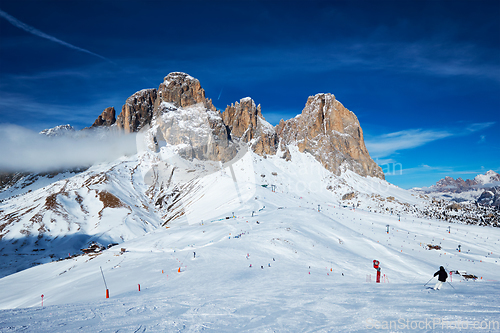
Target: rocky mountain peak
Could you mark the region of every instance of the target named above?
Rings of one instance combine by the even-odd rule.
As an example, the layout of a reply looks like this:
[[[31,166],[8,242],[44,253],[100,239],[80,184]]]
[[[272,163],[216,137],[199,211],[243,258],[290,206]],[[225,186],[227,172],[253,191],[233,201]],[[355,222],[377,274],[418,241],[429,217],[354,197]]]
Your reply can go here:
[[[231,138],[240,140],[246,143],[251,143],[252,150],[256,153],[262,156],[276,154],[279,141],[274,127],[266,121],[262,114],[260,103],[258,106],[251,97],[247,97],[226,107],[226,109],[221,116],[225,125],[229,128],[230,132]]]
[[[161,101],[170,103],[178,107],[186,107],[200,103],[203,103],[207,109],[215,110],[210,99],[209,101],[205,97],[205,91],[202,89],[199,81],[186,73],[178,72],[172,72],[165,77],[163,82],[160,85],[158,89],[158,96]]]
[[[232,144],[227,128],[224,123],[220,112],[215,108],[210,100],[205,98],[205,93],[198,80],[185,73],[175,72],[166,76],[158,89],[158,94],[154,106],[154,113],[152,122],[154,147],[160,148],[161,142],[176,146],[178,154],[188,160],[196,159],[203,160],[221,161],[225,162],[231,160],[236,154],[236,147]]]
[[[242,139],[246,142],[249,142],[253,137],[254,128],[255,130],[258,125],[258,118],[264,119],[261,112],[261,108],[260,103],[257,107],[252,98],[247,97],[240,100],[240,103],[236,102],[226,107],[226,108],[222,115],[224,122],[231,130],[231,135]]]
[[[282,121],[275,127],[268,123],[262,114],[261,106],[256,104],[249,96],[228,106],[222,114],[213,105],[211,100],[205,97],[205,92],[196,78],[181,72],[172,72],[165,77],[158,89],[144,89],[129,97],[116,121],[117,127],[128,133],[137,131],[149,125],[154,128],[153,143],[157,150],[159,142],[165,142],[172,145],[182,145],[187,148],[180,154],[189,159],[193,158],[226,161],[235,156],[235,147],[232,140],[248,143],[254,152],[262,156],[273,155],[280,151],[284,153],[283,158],[290,159],[290,155],[287,145],[296,144],[301,152],[309,152],[329,170],[339,175],[343,170],[349,169],[363,176],[373,176],[385,179],[381,168],[371,159],[364,143],[363,134],[357,117],[337,100],[333,94],[323,93],[309,97],[301,114],[290,120]],[[106,109],[96,123],[100,126],[108,126],[112,123],[111,110]]]
[[[363,133],[358,120],[354,113],[345,108],[331,93],[321,93],[314,96],[309,97],[301,114],[289,120],[280,122],[276,128],[276,132],[285,144],[295,143],[301,152],[309,152],[329,170],[337,174],[341,173],[342,169],[349,169],[361,175],[378,177],[384,180],[384,175],[381,168],[372,160],[364,143]]]
[[[114,108],[115,107],[108,107],[102,112],[94,122],[91,128],[100,127],[104,126],[108,127],[112,125],[116,122],[116,112]]]
[[[481,185],[492,184],[497,183],[495,182],[500,182],[500,174],[492,170],[491,169],[484,174],[477,175],[474,179],[474,181]]]

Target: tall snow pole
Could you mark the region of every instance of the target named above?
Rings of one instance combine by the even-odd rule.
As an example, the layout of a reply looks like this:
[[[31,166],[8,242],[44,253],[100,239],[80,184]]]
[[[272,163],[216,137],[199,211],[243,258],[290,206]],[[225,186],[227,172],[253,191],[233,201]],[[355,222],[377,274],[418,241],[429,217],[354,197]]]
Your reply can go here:
[[[100,268],[102,275],[106,290],[106,298],[109,298],[109,290],[108,290],[106,282],[104,276],[101,265]]]

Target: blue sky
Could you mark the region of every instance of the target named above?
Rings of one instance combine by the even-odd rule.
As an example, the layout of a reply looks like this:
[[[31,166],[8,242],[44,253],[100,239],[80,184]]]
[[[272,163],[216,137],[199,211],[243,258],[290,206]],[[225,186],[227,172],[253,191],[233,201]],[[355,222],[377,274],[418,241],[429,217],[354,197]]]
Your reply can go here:
[[[329,91],[359,118],[371,156],[383,167],[389,181],[402,187],[429,186],[445,176],[471,178],[490,169],[500,172],[500,19],[500,1],[409,1],[225,1],[12,1],[0,0],[0,111],[2,124],[20,125],[36,131],[68,123],[79,129],[90,125],[105,107],[114,106],[118,112],[128,96],[141,89],[157,87],[170,71],[184,71],[199,79],[208,96],[219,109],[248,95],[262,105],[262,114],[273,124],[300,113],[310,95]]]

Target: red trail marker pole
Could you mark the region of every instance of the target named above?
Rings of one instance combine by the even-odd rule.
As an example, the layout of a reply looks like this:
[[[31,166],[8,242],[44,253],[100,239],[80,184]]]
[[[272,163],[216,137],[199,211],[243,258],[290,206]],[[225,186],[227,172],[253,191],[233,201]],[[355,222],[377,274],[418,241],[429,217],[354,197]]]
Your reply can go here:
[[[373,267],[377,270],[376,283],[380,283],[380,276],[381,272],[380,263],[378,260],[373,260]]]
[[[41,305],[43,308],[43,299],[44,295],[42,293],[41,297],[42,301],[41,300]]]
[[[140,292],[141,291],[140,286],[140,284],[138,284],[138,291]]]

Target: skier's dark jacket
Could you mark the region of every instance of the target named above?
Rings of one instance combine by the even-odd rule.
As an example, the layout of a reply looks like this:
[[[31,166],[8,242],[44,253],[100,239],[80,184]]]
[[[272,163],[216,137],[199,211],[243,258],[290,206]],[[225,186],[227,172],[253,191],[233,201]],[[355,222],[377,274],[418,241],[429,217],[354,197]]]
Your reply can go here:
[[[448,275],[443,266],[441,266],[439,271],[437,271],[434,275],[434,276],[439,275],[438,278],[438,280],[442,282],[446,282]]]

